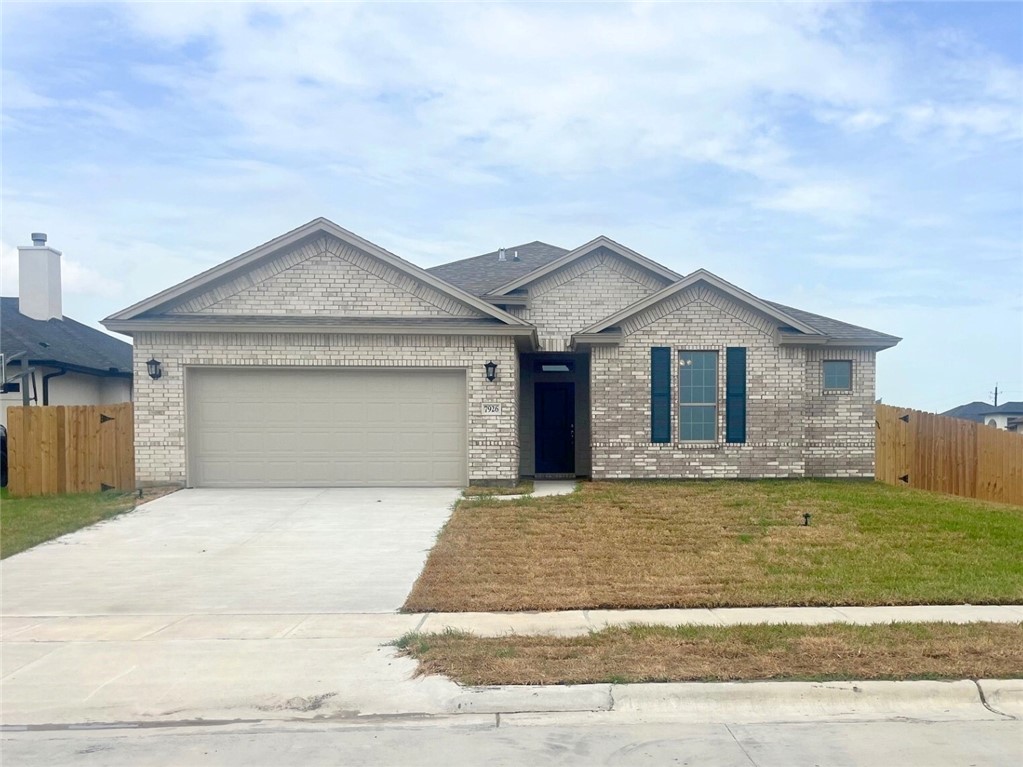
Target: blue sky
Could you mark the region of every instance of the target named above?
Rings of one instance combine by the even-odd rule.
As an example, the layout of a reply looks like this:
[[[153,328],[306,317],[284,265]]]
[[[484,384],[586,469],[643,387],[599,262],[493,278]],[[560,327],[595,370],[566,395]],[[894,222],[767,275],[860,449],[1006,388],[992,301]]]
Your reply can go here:
[[[91,323],[321,214],[423,267],[537,239],[571,248],[603,233],[684,274],[702,266],[760,296],[901,336],[903,344],[878,356],[878,395],[895,404],[936,411],[988,396],[997,382],[1005,399],[1023,399],[1023,3],[795,4],[473,4],[7,3],[2,4],[3,79],[2,286],[4,295],[16,294],[16,247],[41,230],[64,255],[65,314]]]

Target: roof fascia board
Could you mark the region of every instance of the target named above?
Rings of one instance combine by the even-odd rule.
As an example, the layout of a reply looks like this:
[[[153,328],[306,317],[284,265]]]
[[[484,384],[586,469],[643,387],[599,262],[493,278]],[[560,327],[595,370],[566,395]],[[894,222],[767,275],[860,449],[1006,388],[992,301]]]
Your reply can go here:
[[[744,290],[718,277],[707,270],[700,269],[657,292],[650,295],[595,324],[583,329],[581,333],[597,333],[619,324],[624,320],[635,315],[697,283],[702,281],[718,289],[739,301],[773,318],[799,330],[809,336],[824,336],[820,331],[780,311]]]
[[[513,290],[520,288],[554,272],[600,247],[604,247],[647,270],[673,282],[680,279],[681,275],[602,235],[554,260],[546,265],[490,291],[487,295],[491,297],[503,295]]]
[[[336,322],[324,323],[289,323],[277,322],[271,317],[259,322],[243,322],[227,317],[212,323],[190,320],[186,314],[180,317],[142,318],[126,320],[104,320],[103,324],[110,330],[130,335],[136,332],[241,332],[268,333],[332,333],[388,335],[475,335],[528,336],[535,335],[535,328],[531,325],[453,324],[437,322],[411,320],[407,323],[374,326],[363,322],[353,323],[340,318]]]
[[[571,338],[573,347],[578,344],[597,345],[613,345],[621,343],[624,339],[624,335],[622,331],[616,329],[612,330],[606,330],[600,333],[587,333],[585,332],[573,334]]]
[[[409,275],[445,294],[490,316],[512,325],[526,325],[524,321],[432,275],[415,265],[324,218],[320,217],[219,265],[110,316],[104,320],[127,320],[158,308],[170,302],[209,287],[218,281],[225,279],[244,268],[302,240],[320,233],[329,234],[368,253],[396,269]]]
[[[779,345],[848,347],[863,348],[872,348],[880,350],[891,348],[900,343],[902,339],[894,337],[889,340],[874,338],[839,338],[828,336],[821,336],[813,337],[786,335],[779,335],[778,340]]]
[[[42,360],[30,359],[28,364],[37,368],[44,367],[62,369],[68,372],[96,377],[125,378],[132,378],[134,373],[130,370],[126,370],[118,369],[115,371],[93,368],[68,363],[57,360]]]

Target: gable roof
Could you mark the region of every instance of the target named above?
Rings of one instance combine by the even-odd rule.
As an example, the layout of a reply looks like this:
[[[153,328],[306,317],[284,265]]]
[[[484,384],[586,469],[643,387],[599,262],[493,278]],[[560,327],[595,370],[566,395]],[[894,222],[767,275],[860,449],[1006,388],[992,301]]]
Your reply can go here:
[[[984,415],[992,415],[996,414],[1011,415],[1023,415],[1023,402],[1018,401],[1004,403],[996,407],[989,404],[984,410],[977,411]]]
[[[704,269],[700,269],[612,315],[580,331],[576,336],[588,341],[596,340],[595,336],[698,283],[702,282],[718,289],[740,302],[755,309],[779,322],[784,333],[782,341],[808,343],[826,343],[832,340],[859,345],[866,345],[887,348],[895,345],[902,339],[893,336],[763,300]]]
[[[983,422],[982,414],[990,412],[993,407],[990,403],[979,401],[975,401],[963,405],[957,406],[941,413],[941,415],[976,422]]]
[[[319,217],[295,229],[110,316],[102,321],[110,329],[123,330],[130,329],[133,321],[147,314],[151,314],[227,280],[260,262],[273,257],[281,251],[325,234],[335,237],[386,263],[391,267],[418,280],[489,317],[510,325],[529,326],[526,322],[433,275],[413,264],[324,218]]]
[[[528,273],[512,279],[490,291],[488,296],[503,296],[536,281],[600,248],[605,248],[644,269],[672,282],[681,278],[679,274],[612,240],[603,234],[593,240],[563,255]]]
[[[869,341],[873,340],[893,346],[903,339],[895,336],[809,312],[769,301],[764,302],[814,328],[831,339],[840,340]]]
[[[474,295],[482,296],[513,279],[517,279],[547,265],[567,253],[566,249],[539,241],[506,248],[506,261],[499,261],[497,251],[428,268],[426,271]],[[517,252],[519,260],[513,260]]]
[[[610,316],[584,329],[581,333],[586,334],[598,333],[616,325],[627,319],[699,282],[704,282],[717,288],[737,299],[786,324],[810,335],[820,335],[819,331],[747,292],[718,277],[707,270],[700,269]]]
[[[18,297],[1,297],[0,302],[0,349],[6,358],[22,352],[28,352],[21,360],[27,360],[28,364],[72,368],[78,371],[104,376],[116,375],[128,377],[132,375],[132,345],[67,317],[61,319],[35,320],[20,313]]]

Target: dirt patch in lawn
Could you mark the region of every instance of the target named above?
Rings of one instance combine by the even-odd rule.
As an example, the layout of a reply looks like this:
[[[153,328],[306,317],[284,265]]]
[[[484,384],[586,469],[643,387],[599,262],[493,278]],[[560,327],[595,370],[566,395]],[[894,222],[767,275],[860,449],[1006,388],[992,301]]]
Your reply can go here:
[[[519,495],[532,493],[534,489],[534,482],[531,480],[523,480],[517,485],[508,487],[504,486],[469,486],[463,492],[463,497],[468,498],[485,498],[497,496]]]
[[[970,500],[862,481],[585,482],[573,495],[533,499],[462,501],[445,527],[404,607],[408,611],[496,611],[680,607],[938,604],[951,603],[997,604],[1023,602],[1023,508]]]
[[[406,635],[398,644],[404,653],[420,661],[419,674],[442,674],[466,685],[621,683],[654,682],[785,680],[871,680],[1013,678],[1023,675],[1023,624],[980,623],[960,625],[944,623],[901,623],[869,626],[834,624],[815,626],[778,625],[611,628],[585,636],[571,638],[520,636],[481,638],[457,632]]]

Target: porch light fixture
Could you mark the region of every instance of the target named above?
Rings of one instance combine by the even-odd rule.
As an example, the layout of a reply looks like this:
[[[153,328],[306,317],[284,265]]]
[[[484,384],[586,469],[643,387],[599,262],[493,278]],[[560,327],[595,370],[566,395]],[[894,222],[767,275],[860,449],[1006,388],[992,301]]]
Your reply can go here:
[[[154,358],[152,358],[146,362],[149,376],[154,380],[161,378],[162,374],[162,363]]]
[[[492,361],[488,361],[485,365],[486,374],[486,378],[489,382],[493,382],[496,378],[496,374],[497,364]]]

